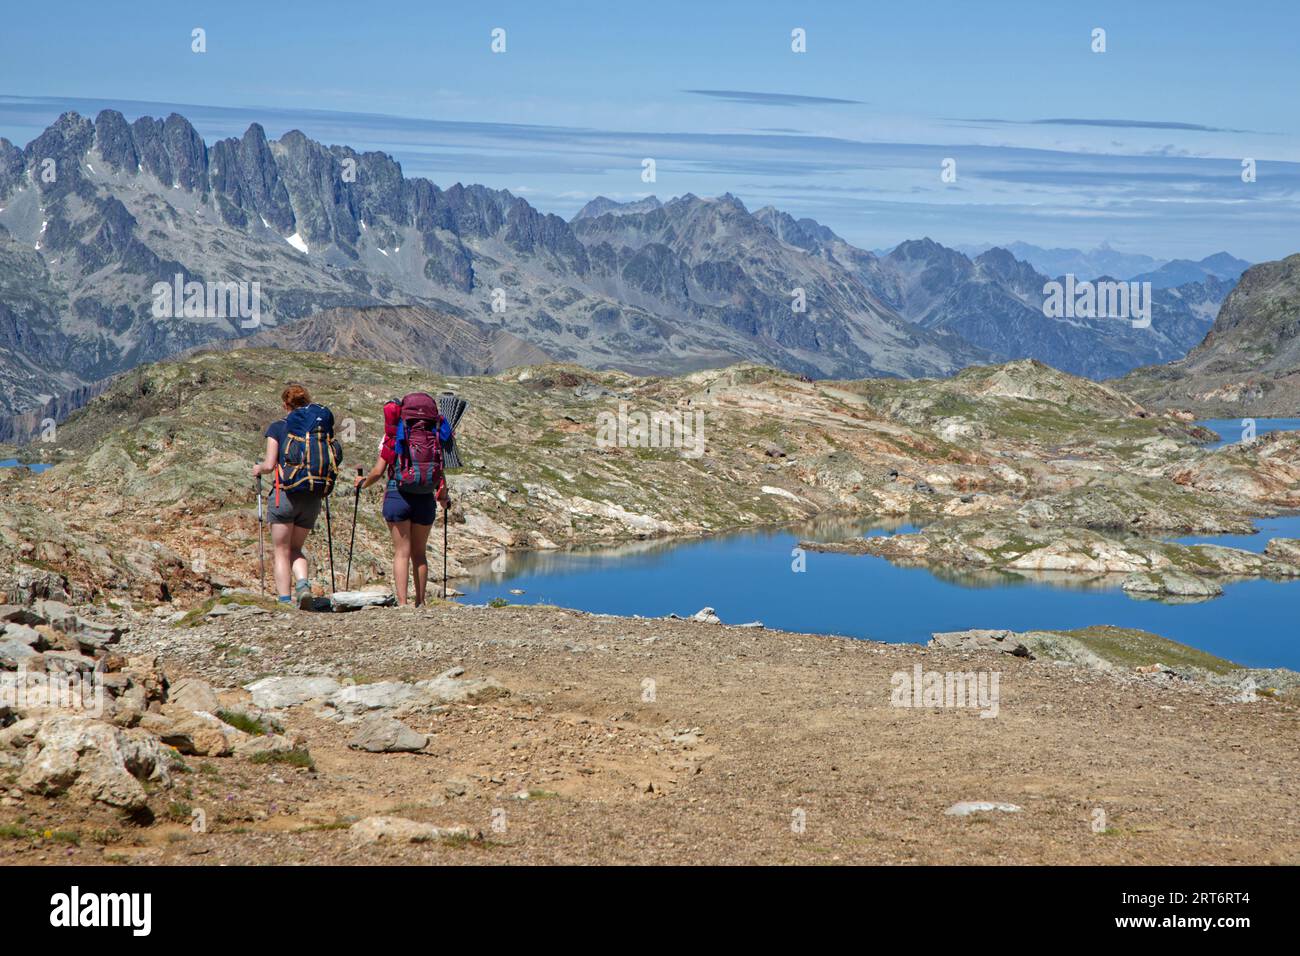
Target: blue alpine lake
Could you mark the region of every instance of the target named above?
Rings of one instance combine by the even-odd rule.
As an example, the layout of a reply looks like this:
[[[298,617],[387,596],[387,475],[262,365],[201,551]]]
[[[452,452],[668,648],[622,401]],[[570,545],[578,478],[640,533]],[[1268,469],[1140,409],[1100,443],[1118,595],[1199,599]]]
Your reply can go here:
[[[971,628],[1064,629],[1106,624],[1147,630],[1248,666],[1300,668],[1300,630],[1296,624],[1300,581],[1248,580],[1224,584],[1224,595],[1207,601],[1179,604],[1137,599],[1120,589],[1120,574],[1100,580],[1048,573],[1020,576],[995,572],[964,574],[896,566],[877,556],[804,552],[805,570],[794,571],[799,540],[844,540],[856,534],[907,533],[911,526],[848,527],[842,522],[823,522],[802,528],[736,533],[702,540],[645,542],[607,549],[513,554],[497,560],[498,571],[485,566],[467,588],[466,601],[486,602],[498,597],[514,603],[546,603],[598,613],[651,616],[688,615],[710,605],[730,625],[758,620],[770,627],[802,632],[837,634],[893,642],[926,642],[933,632]]]
[[[1200,535],[1171,538],[1177,543],[1190,545],[1199,544],[1215,544],[1258,553],[1262,553],[1270,539],[1279,537],[1288,538],[1300,538],[1300,515],[1288,515],[1278,517],[1258,519],[1254,522],[1257,530],[1252,534]]]
[[[824,521],[797,528],[738,533],[701,540],[640,542],[620,547],[512,555],[477,570],[465,600],[484,603],[498,597],[516,603],[547,603],[598,613],[647,616],[688,615],[710,605],[727,624],[761,621],[767,626],[793,631],[836,634],[893,642],[926,642],[933,632],[968,628],[1065,629],[1104,624],[1143,629],[1249,666],[1300,668],[1300,581],[1249,580],[1225,583],[1223,596],[1189,604],[1134,598],[1119,588],[1122,575],[1091,579],[1062,574],[953,573],[949,571],[899,567],[874,556],[806,552],[803,572],[793,570],[799,540],[844,540],[857,535],[908,533],[916,528],[903,522],[866,524]],[[1185,544],[1213,543],[1261,553],[1271,537],[1300,538],[1300,514],[1258,520],[1256,534],[1175,538]],[[1242,439],[1241,419],[1200,421],[1223,437],[1210,450]],[[1272,431],[1300,430],[1300,419],[1255,419],[1257,437]]]
[[[0,460],[0,467],[24,467],[36,473],[42,472],[53,466],[45,463],[29,463],[21,462],[16,459],[11,458],[9,459]]]
[[[1245,435],[1248,419],[1208,419],[1196,423],[1214,431],[1220,435],[1220,440],[1206,445],[1206,448],[1215,449],[1241,441]],[[1273,431],[1300,431],[1300,418],[1254,418],[1256,438]]]

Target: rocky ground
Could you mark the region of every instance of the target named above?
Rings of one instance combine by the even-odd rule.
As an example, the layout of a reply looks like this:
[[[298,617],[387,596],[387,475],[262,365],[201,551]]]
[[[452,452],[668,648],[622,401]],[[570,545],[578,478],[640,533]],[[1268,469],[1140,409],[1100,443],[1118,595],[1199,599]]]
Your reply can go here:
[[[450,573],[456,577],[503,551],[611,543],[791,522],[819,514],[902,518],[931,526],[922,549],[907,541],[878,546],[886,556],[941,565],[1050,567],[1073,573],[1151,573],[1147,593],[1214,592],[1216,578],[1290,575],[1296,565],[1285,542],[1263,559],[1227,549],[1170,549],[1158,539],[1174,534],[1248,532],[1254,518],[1300,508],[1300,434],[1276,435],[1207,452],[1209,433],[1178,412],[1156,414],[1107,387],[1027,361],[970,369],[946,380],[810,382],[765,367],[741,366],[672,378],[643,378],[566,366],[538,366],[487,377],[448,378],[410,367],[269,349],[206,353],[135,370],[59,427],[55,440],[22,450],[56,463],[46,474],[0,468],[0,588],[15,597],[188,607],[229,587],[258,585],[258,526],[249,466],[262,453],[262,428],[275,415],[283,382],[304,381],[335,411],[345,451],[345,472],[372,464],[384,398],[413,389],[456,388],[471,404],[459,437],[466,467],[451,476]],[[619,414],[703,416],[702,440],[679,447],[601,441],[601,420]],[[383,585],[390,546],[373,489],[360,504],[353,581]],[[352,497],[343,485],[332,499],[337,559],[352,529]],[[319,590],[327,585],[325,538],[319,527],[308,548]],[[966,546],[979,537],[992,543],[980,556]]]
[[[1294,744],[1300,718],[1292,674],[1253,672],[1148,635],[1102,628],[1064,634],[984,632],[938,635],[929,649],[683,621],[617,619],[543,607],[376,608],[345,614],[312,614],[261,606],[255,598],[235,596],[169,624],[156,615],[100,616],[47,603],[4,610],[7,619],[34,621],[36,653],[49,661],[100,658],[115,688],[103,720],[30,709],[0,731],[0,863],[222,864],[227,863],[1300,863],[1300,839],[1292,822],[1300,763]],[[897,685],[919,669],[999,676],[996,717],[970,707],[898,706]]]

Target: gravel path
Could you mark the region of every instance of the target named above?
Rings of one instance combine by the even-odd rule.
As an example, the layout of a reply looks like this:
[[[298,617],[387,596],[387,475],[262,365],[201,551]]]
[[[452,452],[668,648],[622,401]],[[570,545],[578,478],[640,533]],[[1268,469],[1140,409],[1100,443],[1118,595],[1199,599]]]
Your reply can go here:
[[[0,811],[0,823],[81,833],[80,845],[15,838],[0,840],[0,862],[287,863],[1300,863],[1300,833],[1294,825],[1300,765],[1300,711],[1290,699],[1231,704],[1221,692],[1152,676],[1120,677],[999,654],[965,653],[689,622],[611,618],[543,607],[376,609],[349,614],[249,613],[182,630],[146,620],[124,638],[124,653],[158,653],[171,676],[201,676],[232,701],[248,697],[239,686],[265,675],[321,674],[361,682],[422,679],[462,666],[466,677],[496,677],[511,693],[494,699],[426,708],[401,716],[408,726],[433,738],[422,753],[370,754],[346,748],[353,728],[322,718],[311,704],[282,712],[287,731],[306,739],[316,770],[227,758],[184,758],[191,767],[159,805],[178,804],[149,827],[134,827],[74,806],[32,797]],[[986,719],[975,709],[890,706],[897,673],[912,675],[917,664],[926,671],[999,672],[998,716]],[[482,830],[484,839],[365,845],[347,826],[373,814]],[[945,814],[960,801],[1007,803],[1021,810]],[[207,833],[190,832],[192,807],[205,811]]]

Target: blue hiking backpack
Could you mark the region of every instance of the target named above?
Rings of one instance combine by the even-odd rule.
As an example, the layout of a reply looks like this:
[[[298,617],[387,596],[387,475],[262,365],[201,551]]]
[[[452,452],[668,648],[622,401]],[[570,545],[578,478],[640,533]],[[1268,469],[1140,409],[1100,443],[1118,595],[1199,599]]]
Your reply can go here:
[[[332,492],[343,457],[341,445],[334,437],[334,417],[329,408],[319,404],[312,403],[293,410],[286,418],[286,434],[279,450],[279,460],[276,474],[277,500],[279,488],[291,492],[305,492],[328,495]]]

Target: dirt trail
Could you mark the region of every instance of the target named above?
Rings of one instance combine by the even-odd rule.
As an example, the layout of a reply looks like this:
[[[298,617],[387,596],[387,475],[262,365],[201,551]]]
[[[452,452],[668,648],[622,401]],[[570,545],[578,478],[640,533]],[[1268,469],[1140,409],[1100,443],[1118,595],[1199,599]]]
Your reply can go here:
[[[170,799],[182,804],[174,822],[141,829],[81,818],[71,808],[32,797],[0,811],[0,822],[82,831],[80,847],[14,839],[0,841],[0,862],[274,863],[375,862],[428,863],[1300,863],[1300,832],[1294,824],[1300,765],[1300,711],[1290,699],[1229,704],[1221,692],[1141,678],[1121,679],[1045,662],[687,622],[607,618],[548,608],[442,608],[379,609],[344,615],[268,614],[180,629],[147,623],[130,632],[124,650],[160,654],[172,675],[189,674],[232,689],[262,675],[324,673],[360,681],[427,678],[454,666],[500,680],[512,693],[477,705],[455,704],[403,717],[408,726],[434,736],[423,754],[368,754],[345,747],[352,728],[319,718],[308,705],[285,712],[288,731],[305,736],[317,770],[194,757]],[[891,677],[918,664],[928,671],[999,671],[1000,713],[984,720],[976,710],[891,707]],[[483,830],[485,841],[361,846],[346,825],[375,813]],[[1017,804],[1022,812],[945,816],[952,803],[975,800]],[[190,806],[206,810],[209,832],[195,835],[186,825]],[[86,834],[112,824],[121,836],[106,847]]]

